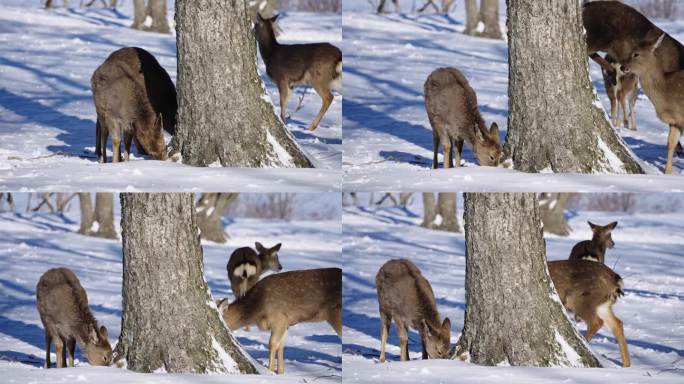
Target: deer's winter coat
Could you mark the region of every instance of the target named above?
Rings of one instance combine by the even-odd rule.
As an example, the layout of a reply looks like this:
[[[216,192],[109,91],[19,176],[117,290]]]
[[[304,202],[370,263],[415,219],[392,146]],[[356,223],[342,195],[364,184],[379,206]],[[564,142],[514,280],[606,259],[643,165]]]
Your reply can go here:
[[[588,222],[593,234],[591,240],[586,240],[578,242],[572,249],[568,260],[586,260],[604,263],[606,249],[612,249],[615,244],[612,239],[612,230],[617,226],[618,222],[613,222],[603,226],[598,225]]]

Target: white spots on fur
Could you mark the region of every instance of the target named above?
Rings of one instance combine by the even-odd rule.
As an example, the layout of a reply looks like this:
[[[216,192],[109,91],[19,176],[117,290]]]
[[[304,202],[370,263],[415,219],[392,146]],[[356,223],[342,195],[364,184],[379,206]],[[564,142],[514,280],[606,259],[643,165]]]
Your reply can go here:
[[[603,320],[604,322],[608,323],[608,319],[612,318],[611,313],[611,309],[610,309],[612,304],[611,301],[606,301],[597,307],[596,312],[597,316]]]

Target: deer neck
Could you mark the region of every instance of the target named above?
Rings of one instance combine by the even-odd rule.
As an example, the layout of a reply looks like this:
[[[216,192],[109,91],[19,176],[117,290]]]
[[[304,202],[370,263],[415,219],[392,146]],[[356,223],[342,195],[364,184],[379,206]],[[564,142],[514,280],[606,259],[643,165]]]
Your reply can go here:
[[[666,76],[661,63],[656,60],[653,69],[639,76],[639,80],[645,92],[651,100],[655,99],[659,99],[664,92],[667,85]]]
[[[423,317],[429,323],[437,328],[440,326],[439,314],[436,308],[435,298],[430,293],[429,288],[425,286],[425,282],[420,281],[416,281],[416,285],[417,295],[419,300],[420,312]],[[422,327],[418,328],[422,330]]]
[[[228,305],[230,306],[224,311],[223,316],[224,320],[228,326],[229,329],[234,330],[239,329],[247,325],[251,324],[245,315],[247,309],[245,306],[244,301],[239,299]]]
[[[600,241],[601,240],[597,237],[593,237],[591,242],[591,246],[592,250],[601,255],[605,255],[605,250],[606,252],[607,247],[605,243]]]
[[[267,30],[261,29],[258,36],[259,48],[260,53],[264,61],[268,61],[271,57],[273,53],[279,46],[279,44],[276,39],[274,32],[272,28],[268,28]]]

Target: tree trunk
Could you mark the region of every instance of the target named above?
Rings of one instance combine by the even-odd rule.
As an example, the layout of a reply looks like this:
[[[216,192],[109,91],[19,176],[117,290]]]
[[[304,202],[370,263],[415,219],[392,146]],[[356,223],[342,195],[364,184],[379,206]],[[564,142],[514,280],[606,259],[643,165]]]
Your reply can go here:
[[[499,23],[499,0],[482,0],[480,11],[484,26],[483,32],[478,36],[495,39],[501,39],[503,38]]]
[[[399,202],[400,206],[405,207],[409,204],[410,199],[413,194],[414,193],[406,192],[401,192],[403,193],[399,193]]]
[[[153,21],[150,27],[145,30],[156,32],[163,33],[170,33],[170,29],[168,24],[167,15],[167,7],[166,0],[148,0],[147,11]]]
[[[477,0],[465,0],[466,18],[466,24],[464,34],[469,35],[475,35],[477,32],[477,28],[479,20],[479,16]]]
[[[551,171],[556,172],[599,173],[643,173],[641,168],[626,145],[611,126],[601,105],[589,77],[586,46],[581,16],[580,2],[572,0],[528,1],[508,0],[509,73],[509,109],[508,132],[505,148],[506,153],[512,158],[515,169],[527,172]]]
[[[114,226],[113,213],[113,193],[101,193],[97,192],[95,200],[95,220],[98,224],[97,230],[93,235],[98,237],[114,239],[118,238],[116,230]]]
[[[147,8],[145,4],[145,0],[133,0],[134,10],[134,20],[131,28],[139,30],[143,30],[145,20],[147,16]]]
[[[203,193],[197,202],[196,207],[196,211],[197,223],[201,233],[201,238],[207,240],[219,243],[225,243],[228,238],[225,232],[221,219],[227,207],[238,197],[238,193]]]
[[[571,194],[567,193],[541,193],[539,197],[540,210],[540,214],[543,225],[544,232],[555,234],[561,236],[569,236],[571,229],[565,217],[564,211]]]
[[[246,1],[178,0],[176,4],[176,18],[178,66],[178,99],[179,103],[177,133],[172,143],[174,152],[180,152],[183,163],[199,166],[215,164],[234,167],[312,167],[311,163],[276,115],[256,67],[256,43]]]
[[[435,227],[435,222],[437,214],[436,201],[434,193],[430,192],[426,192],[422,194],[423,196],[423,221],[421,226],[425,228],[432,229]]]
[[[80,206],[80,212],[81,220],[80,227],[78,233],[85,235],[90,235],[93,226],[94,218],[94,214],[92,202],[90,193],[78,193]]]
[[[600,365],[578,332],[567,318],[557,294],[552,287],[545,260],[545,245],[540,224],[538,202],[535,193],[465,193],[466,278],[466,308],[464,329],[457,345],[456,356],[463,359],[469,358],[471,362],[484,365],[509,364],[513,366],[562,366],[595,367]]]
[[[438,214],[442,217],[441,223],[437,229],[452,232],[462,232],[457,218],[457,200],[456,193],[448,193],[440,192],[438,195],[438,200],[437,204]]]
[[[162,368],[165,372],[223,373],[256,373],[255,366],[225,326],[214,303],[203,275],[203,255],[194,213],[195,207],[192,194],[170,193],[163,194],[127,193],[121,195],[123,254],[123,307],[122,330],[115,352],[115,360],[125,359],[128,369],[139,372],[151,372]]]

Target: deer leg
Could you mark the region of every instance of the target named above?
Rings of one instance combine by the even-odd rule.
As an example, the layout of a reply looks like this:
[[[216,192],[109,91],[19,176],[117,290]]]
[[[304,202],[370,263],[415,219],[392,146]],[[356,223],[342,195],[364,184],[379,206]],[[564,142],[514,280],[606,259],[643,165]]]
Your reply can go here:
[[[64,368],[65,366],[64,356],[63,351],[64,353],[64,347],[63,342],[61,338],[57,336],[57,337],[52,338],[55,344],[56,352],[57,364],[57,368]]]
[[[627,111],[626,104],[626,95],[623,93],[621,93],[620,102],[622,111],[623,119],[623,123],[625,127],[625,128],[629,129],[629,124]]]
[[[341,310],[335,310],[331,313],[329,317],[328,322],[340,338],[342,337],[342,321]]]
[[[422,359],[428,359],[428,355],[426,349],[424,340],[421,336],[422,355]]]
[[[456,167],[460,167],[462,152],[462,151],[464,140],[459,138],[455,140],[456,163],[455,165]]]
[[[454,166],[454,140],[450,138],[451,148],[449,152],[449,156],[448,160],[451,168],[455,167]]]
[[[98,117],[98,125],[96,128],[96,135],[99,141],[100,151],[100,163],[107,163],[107,155],[106,150],[107,146],[107,142],[109,134],[108,125],[104,122],[100,121]]]
[[[100,121],[99,116],[96,121],[96,138],[95,153],[99,160],[101,157],[101,145],[100,141],[101,131]]]
[[[399,337],[400,343],[400,361],[409,361],[408,352],[408,340],[407,329],[405,325],[401,320],[395,319],[395,323],[397,328],[397,332]]]
[[[615,97],[616,96],[610,97],[611,111],[611,120],[613,127],[618,128],[620,128],[616,125],[618,124],[617,115],[617,101]]]
[[[280,116],[284,124],[286,121],[285,112],[291,89],[288,84],[283,83],[278,85],[279,90],[280,104],[281,109],[280,112]]]
[[[45,333],[46,355],[44,368],[49,370],[51,363],[51,359],[50,352],[52,340],[52,337],[46,329]]]
[[[671,174],[672,170],[673,156],[675,148],[678,144],[681,133],[678,127],[671,125],[668,137],[667,154],[667,159],[665,169],[665,174]]]
[[[635,105],[637,97],[638,91],[638,89],[634,89],[630,97],[629,107],[630,109],[631,129],[636,131],[637,129],[636,121],[635,116]]]
[[[437,170],[438,166],[438,154],[440,141],[439,137],[433,129],[433,161],[432,168]]]
[[[380,362],[385,362],[386,356],[385,357],[386,346],[389,330],[391,323],[391,318],[388,316],[381,313],[381,343]]]
[[[279,343],[283,338],[286,331],[285,327],[276,326],[272,326],[271,331],[269,342],[269,370],[276,372],[275,361],[276,353],[280,347]]]
[[[278,371],[277,373],[281,375],[284,374],[284,349],[285,339],[287,335],[287,329],[283,334],[281,339],[279,343],[278,352]]]
[[[70,367],[74,367],[75,348],[76,342],[75,338],[71,338],[67,340],[67,350],[69,358],[69,365]]]
[[[600,329],[603,325],[603,321],[599,317],[595,315],[591,315],[586,321],[587,325],[587,330],[585,336],[585,338],[589,343],[593,337]]]
[[[314,131],[318,126],[324,115],[326,113],[334,98],[332,92],[328,89],[316,89],[317,93],[321,96],[322,100],[322,105],[320,110],[318,114],[314,120],[311,124],[309,128],[310,131]]]
[[[452,166],[451,162],[452,158],[451,151],[451,142],[450,138],[446,137],[442,137],[440,140],[442,145],[442,149],[444,164],[444,168],[451,168]]]
[[[614,315],[610,301],[600,305],[597,311],[598,316],[602,319],[611,330],[611,331],[617,340],[619,345],[621,357],[623,363],[623,367],[630,367],[631,362],[625,337],[624,334],[623,322]]]
[[[125,161],[129,161],[130,153],[130,149],[133,138],[134,133],[125,132],[124,135],[124,159]]]

